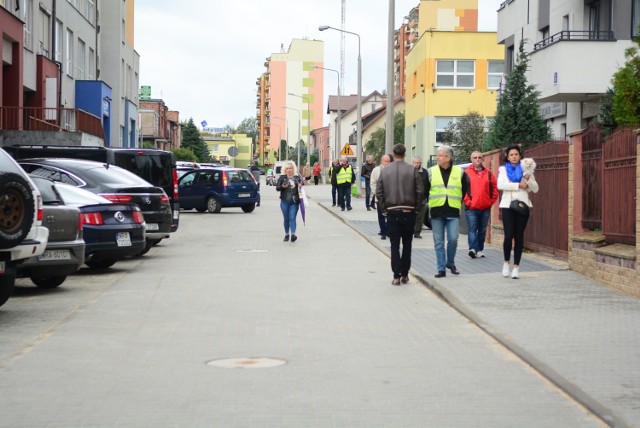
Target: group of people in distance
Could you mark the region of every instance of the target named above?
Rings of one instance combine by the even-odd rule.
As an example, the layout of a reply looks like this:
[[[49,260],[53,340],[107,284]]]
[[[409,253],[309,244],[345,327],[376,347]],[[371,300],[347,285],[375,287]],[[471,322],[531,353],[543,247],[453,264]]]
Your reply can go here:
[[[411,265],[412,239],[421,239],[423,224],[428,223],[432,230],[437,266],[436,278],[445,278],[448,270],[454,275],[460,275],[455,263],[458,242],[460,213],[463,205],[468,227],[468,254],[472,259],[485,258],[484,246],[491,208],[503,192],[499,204],[504,231],[502,276],[519,279],[519,268],[524,246],[524,235],[532,205],[528,192],[537,193],[539,188],[534,176],[535,161],[523,158],[523,152],[517,144],[507,147],[504,152],[503,165],[499,167],[497,177],[483,165],[483,154],[475,150],[471,155],[471,163],[465,170],[453,164],[454,153],[452,147],[445,145],[437,147],[436,165],[426,169],[422,167],[422,158],[414,157],[411,164],[405,161],[406,147],[396,143],[391,154],[382,156],[377,166],[372,156],[368,156],[360,171],[365,183],[365,205],[368,211],[376,208],[381,239],[390,239],[391,249],[392,285],[408,284]],[[312,171],[308,163],[303,170],[303,175],[296,174],[293,161],[283,167],[284,174],[277,179],[276,190],[280,191],[281,207],[284,219],[285,241],[296,241],[296,218],[299,204],[298,189],[305,184],[304,176],[310,180],[312,173],[316,186],[321,172],[317,162]],[[333,160],[329,171],[333,207],[340,207],[341,211],[351,211],[351,189],[356,177],[353,168],[344,157]]]
[[[379,211],[386,220],[386,225],[380,227],[383,238],[388,234],[391,245],[391,265],[393,273],[392,285],[406,284],[409,280],[408,274],[411,267],[412,238],[419,238],[425,212],[429,211],[435,249],[437,269],[436,278],[445,278],[448,270],[454,275],[460,275],[455,263],[459,230],[460,209],[464,203],[468,229],[469,257],[474,258],[485,258],[484,245],[491,207],[498,199],[498,191],[503,191],[499,206],[501,211],[504,229],[503,255],[504,259],[502,273],[503,277],[519,278],[519,267],[524,246],[524,234],[529,217],[528,208],[532,207],[528,192],[537,192],[539,188],[531,169],[524,170],[521,163],[523,156],[521,148],[515,144],[505,149],[504,165],[500,166],[497,179],[494,174],[483,166],[483,155],[477,151],[471,153],[471,163],[465,170],[453,164],[453,148],[445,145],[437,148],[436,165],[424,171],[421,158],[414,158],[411,165],[405,161],[406,147],[398,143],[393,149],[393,162],[389,163],[388,154],[381,158],[380,172],[373,177],[377,180],[373,185]],[[513,202],[527,206],[525,210],[514,210]],[[513,249],[513,265],[510,259]]]

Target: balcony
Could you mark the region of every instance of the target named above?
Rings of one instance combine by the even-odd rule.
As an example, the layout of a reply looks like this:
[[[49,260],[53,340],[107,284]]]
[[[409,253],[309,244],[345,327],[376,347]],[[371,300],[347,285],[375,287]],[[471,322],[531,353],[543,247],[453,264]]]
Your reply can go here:
[[[0,106],[0,130],[25,131],[50,131],[73,132],[81,132],[95,136],[106,142],[101,119],[81,109],[65,108],[18,107],[14,107]]]
[[[534,44],[534,51],[541,49],[561,41],[616,41],[614,33],[611,31],[562,31],[539,42]]]
[[[624,50],[634,44],[630,41],[617,41],[610,35],[602,35],[607,38],[590,39],[586,33],[594,32],[576,32],[572,31],[559,33],[536,44],[530,56],[529,70],[527,76],[530,83],[535,85],[540,94],[540,102],[578,102],[587,100],[605,93],[613,75],[621,65],[625,63]]]

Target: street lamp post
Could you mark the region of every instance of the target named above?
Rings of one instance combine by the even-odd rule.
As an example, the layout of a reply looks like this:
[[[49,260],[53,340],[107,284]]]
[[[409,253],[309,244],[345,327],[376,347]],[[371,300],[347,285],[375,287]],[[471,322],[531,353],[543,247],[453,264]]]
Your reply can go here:
[[[326,70],[334,72],[337,74],[338,83],[337,94],[337,122],[335,134],[335,144],[336,148],[333,154],[330,150],[331,157],[330,161],[332,162],[334,157],[338,157],[340,147],[341,121],[341,103],[340,80],[340,73],[336,70],[313,65],[310,68],[314,68]]]
[[[356,147],[356,153],[358,172],[356,175],[356,183],[358,183],[358,190],[360,186],[360,168],[362,164],[362,110],[361,81],[362,65],[360,44],[360,35],[356,33],[348,31],[325,25],[318,26],[318,31],[324,31],[328,29],[332,29],[344,33],[354,35],[358,37],[358,67],[357,86],[358,84],[357,93],[357,124]]]
[[[311,164],[310,163],[311,140],[311,120],[310,115],[311,117],[310,101],[309,96],[299,95],[291,93],[288,93],[288,95],[300,98],[305,102],[307,103],[308,115],[308,130],[307,153],[307,163]]]
[[[301,156],[300,149],[300,142],[301,116],[301,110],[294,108],[286,106],[283,106],[283,109],[288,109],[297,111],[299,114],[298,125],[298,129],[297,150],[297,167],[300,168],[300,154]]]

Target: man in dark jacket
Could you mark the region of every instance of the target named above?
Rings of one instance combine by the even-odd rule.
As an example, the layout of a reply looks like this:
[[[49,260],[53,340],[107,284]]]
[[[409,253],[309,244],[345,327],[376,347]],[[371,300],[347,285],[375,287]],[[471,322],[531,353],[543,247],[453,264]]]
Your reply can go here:
[[[338,159],[333,159],[332,165],[329,169],[329,175],[332,188],[331,187],[332,202],[332,206],[335,207],[337,203],[338,194],[336,176],[339,163]]]
[[[372,155],[368,155],[366,158],[366,162],[362,165],[361,170],[361,175],[365,180],[365,194],[366,196],[365,201],[365,205],[368,211],[370,211],[372,207],[371,204],[371,174],[373,170],[376,166]]]
[[[441,278],[446,276],[446,268],[450,269],[451,273],[455,275],[460,274],[455,265],[455,258],[459,233],[459,219],[463,196],[468,195],[471,199],[469,180],[468,175],[459,167],[452,165],[453,150],[450,146],[444,145],[437,148],[437,165],[428,169],[428,179],[424,194],[428,195],[428,202],[431,218],[433,236],[438,272],[434,277]],[[446,253],[444,243],[446,231],[447,239]]]
[[[421,233],[424,222],[424,220],[427,210],[427,206],[423,203],[416,217],[416,221],[414,229],[414,238],[422,239]],[[422,167],[422,157],[415,156],[412,161],[413,166],[417,169],[422,180],[424,186],[426,187],[428,178],[427,170]]]
[[[404,161],[406,150],[404,144],[396,144],[393,149],[394,161],[380,171],[380,176],[376,188],[376,196],[379,206],[387,217],[388,234],[391,245],[391,265],[394,277],[392,285],[406,284],[409,280],[408,275],[411,265],[411,258],[412,242],[416,216],[423,202],[424,190],[423,182],[416,168]],[[400,244],[402,240],[402,254],[400,254]]]
[[[351,203],[351,188],[355,180],[355,174],[352,167],[348,162],[346,157],[344,156],[340,158],[340,165],[337,167],[335,172],[338,191],[338,205],[340,205],[342,211],[348,210],[352,210]]]

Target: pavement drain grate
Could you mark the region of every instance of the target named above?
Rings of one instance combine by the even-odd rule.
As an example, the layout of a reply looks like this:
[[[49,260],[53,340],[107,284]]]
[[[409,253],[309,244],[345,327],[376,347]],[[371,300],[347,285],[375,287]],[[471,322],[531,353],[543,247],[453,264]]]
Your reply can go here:
[[[206,365],[209,366],[223,368],[268,368],[281,366],[287,364],[288,361],[284,359],[267,357],[245,357],[243,358],[228,358],[212,360],[207,362]]]

